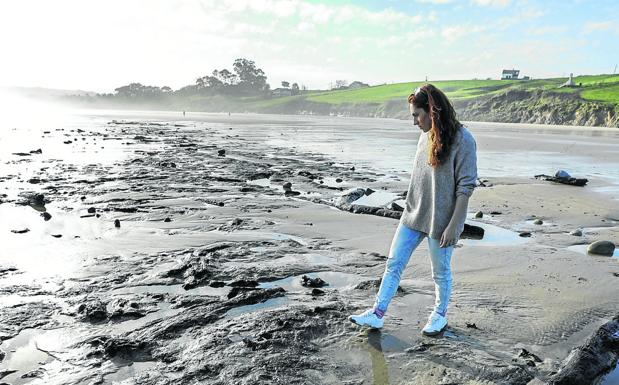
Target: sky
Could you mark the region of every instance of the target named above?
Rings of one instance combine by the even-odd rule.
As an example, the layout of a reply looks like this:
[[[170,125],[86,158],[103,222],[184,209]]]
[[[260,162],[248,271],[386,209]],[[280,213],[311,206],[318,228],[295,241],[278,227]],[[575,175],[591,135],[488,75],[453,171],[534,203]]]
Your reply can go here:
[[[133,82],[176,89],[195,83],[196,78],[210,74],[215,69],[231,69],[235,58],[247,58],[263,69],[272,88],[279,87],[282,81],[294,82],[312,89],[326,89],[337,80],[362,81],[372,85],[404,81],[499,78],[502,69],[520,68],[522,75],[540,78],[585,74],[612,73],[619,62],[619,6],[616,0],[358,0],[270,0],[1,0],[0,5],[0,86],[33,86],[106,92]]]

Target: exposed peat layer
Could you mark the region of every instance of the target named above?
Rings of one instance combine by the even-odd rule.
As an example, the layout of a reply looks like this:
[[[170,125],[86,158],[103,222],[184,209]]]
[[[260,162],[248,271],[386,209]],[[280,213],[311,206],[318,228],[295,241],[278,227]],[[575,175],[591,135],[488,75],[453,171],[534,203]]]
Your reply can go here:
[[[360,330],[345,317],[372,305],[408,182],[407,175],[393,175],[294,148],[274,147],[243,129],[199,122],[113,121],[98,129],[45,131],[50,140],[67,141],[67,152],[86,152],[91,160],[77,164],[47,157],[45,148],[40,152],[18,148],[6,162],[21,171],[0,176],[1,237],[5,246],[0,259],[0,379],[5,383],[102,384],[124,381],[139,384],[307,384],[418,384],[521,384],[545,382],[568,384],[592,380],[611,369],[617,358],[617,328],[619,268],[617,259],[574,252],[567,247],[600,239],[618,240],[617,205],[584,190],[532,180],[495,179],[478,188],[470,203],[471,224],[486,231],[482,239],[462,239],[453,262],[455,284],[447,332],[435,339],[419,334],[435,298],[425,242],[411,260],[381,332]],[[373,193],[387,200],[373,208],[353,203]],[[98,161],[109,145],[126,155],[114,162]],[[585,357],[578,347],[584,344],[598,353]],[[585,229],[579,238],[569,233],[576,227]],[[292,130],[281,134],[293,142],[296,134]],[[533,225],[533,218],[543,218],[546,225]],[[484,211],[482,218],[473,219],[475,211]]]

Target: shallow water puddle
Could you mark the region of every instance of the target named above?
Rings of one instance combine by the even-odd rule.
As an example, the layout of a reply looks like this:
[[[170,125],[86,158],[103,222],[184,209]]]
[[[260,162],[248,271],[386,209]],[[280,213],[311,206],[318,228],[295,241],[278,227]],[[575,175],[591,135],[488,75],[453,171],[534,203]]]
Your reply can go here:
[[[599,257],[603,258],[606,257],[619,258],[619,248],[615,248],[614,252],[612,256],[607,256],[589,253],[587,251],[589,244],[581,244],[577,245],[574,245],[567,247],[567,249],[575,252],[593,257]]]
[[[615,368],[608,373],[597,380],[592,384],[594,385],[614,385],[619,384],[619,364],[616,364]]]
[[[104,377],[106,381],[105,383],[120,384],[131,384],[135,383],[128,379],[136,377],[149,371],[156,367],[157,363],[152,361],[145,361],[141,362],[137,361],[133,361],[123,365],[120,362],[118,365],[118,370],[113,373],[105,375]]]
[[[611,230],[619,229],[619,226],[600,226],[596,227],[585,227],[581,228],[583,234],[585,235],[594,234],[598,234],[599,232],[603,232]],[[612,221],[612,223],[617,223],[613,221]]]
[[[224,316],[225,319],[228,319],[236,317],[240,315],[257,311],[262,310],[274,308],[288,304],[291,301],[285,297],[275,297],[259,303],[250,305],[246,305],[233,308],[227,311]]]
[[[62,345],[62,341],[67,339],[67,333],[60,329],[48,330],[48,331],[36,329],[24,329],[16,336],[8,340],[4,341],[0,347],[6,354],[5,358],[0,364],[0,372],[7,370],[16,370],[16,372],[3,377],[1,381],[15,385],[23,384],[31,381],[31,378],[22,378],[22,375],[34,371],[44,364],[54,360],[53,356],[39,349],[41,349],[52,352],[56,352],[63,349]]]
[[[274,281],[260,283],[258,287],[261,288],[266,288],[281,287],[288,291],[306,291],[312,289],[302,285],[302,276],[307,276],[311,278],[321,277],[327,284],[324,288],[333,289],[338,289],[354,285],[355,285],[369,278],[354,274],[335,272],[330,272],[313,272],[289,277]]]
[[[391,192],[383,191],[375,191],[369,195],[365,195],[358,199],[353,202],[353,204],[358,205],[376,207],[385,207],[390,203],[396,201],[400,201],[399,203],[400,205],[405,204],[400,195]]]
[[[284,256],[268,262],[266,263],[278,264],[278,265],[286,263],[303,263],[307,264],[316,265],[330,264],[337,261],[337,257],[314,253],[309,253],[307,254],[287,254]]]
[[[494,225],[473,221],[467,221],[469,224],[478,226],[484,229],[484,236],[482,240],[462,239],[458,242],[467,246],[511,246],[523,244],[529,242],[531,238],[520,237],[518,232],[511,231]]]

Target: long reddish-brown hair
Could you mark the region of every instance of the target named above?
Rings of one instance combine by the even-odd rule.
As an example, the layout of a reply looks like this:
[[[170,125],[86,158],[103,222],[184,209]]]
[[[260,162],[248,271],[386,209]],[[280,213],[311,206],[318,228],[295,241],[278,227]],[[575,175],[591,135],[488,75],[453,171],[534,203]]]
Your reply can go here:
[[[432,84],[425,84],[414,91],[408,98],[408,102],[415,107],[420,108],[430,115],[431,123],[431,128],[429,134],[429,149],[428,164],[435,167],[443,163],[449,155],[457,132],[461,124],[456,118],[455,110],[446,95]]]

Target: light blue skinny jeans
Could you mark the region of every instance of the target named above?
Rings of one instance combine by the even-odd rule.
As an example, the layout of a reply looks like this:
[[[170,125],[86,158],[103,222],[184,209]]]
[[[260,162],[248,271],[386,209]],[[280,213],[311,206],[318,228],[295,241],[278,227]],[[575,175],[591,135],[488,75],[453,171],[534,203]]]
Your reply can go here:
[[[403,272],[412,254],[424,238],[427,237],[431,261],[432,275],[435,285],[435,302],[434,311],[445,316],[450,298],[452,287],[451,257],[453,250],[453,246],[445,248],[439,247],[440,241],[429,237],[426,233],[411,229],[400,222],[394,236],[380,287],[375,302],[374,307],[385,313],[392,298],[396,292]]]

